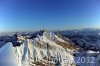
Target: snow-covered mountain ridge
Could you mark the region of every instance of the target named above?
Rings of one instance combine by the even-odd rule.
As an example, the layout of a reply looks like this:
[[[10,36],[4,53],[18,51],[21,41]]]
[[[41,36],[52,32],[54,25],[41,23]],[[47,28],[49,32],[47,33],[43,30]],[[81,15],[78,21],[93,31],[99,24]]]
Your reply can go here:
[[[67,36],[63,36],[59,34],[55,33],[42,30],[40,31],[29,34],[24,35],[20,34],[16,34],[12,36],[11,37],[11,38],[7,43],[3,45],[4,46],[0,48],[0,66],[99,66],[100,64],[100,52],[98,51],[89,50],[85,50],[80,47],[77,47],[75,43],[73,43],[70,39],[66,38],[65,37]]]
[[[67,61],[64,59],[69,58],[70,60],[70,61],[67,65],[75,65],[74,60],[73,52],[74,48],[73,51],[71,47],[71,49],[66,47],[68,46],[70,46],[71,43],[67,42],[61,38],[58,37],[58,36],[51,32],[43,31],[39,31],[37,34],[37,32],[33,34],[34,36],[33,38],[29,39],[27,39],[31,37],[26,38],[28,37],[25,36],[17,35],[17,37],[16,37],[14,35],[13,40],[13,42],[8,43],[5,45],[1,48],[2,50],[6,50],[8,49],[5,49],[5,46],[9,49],[9,45],[11,49],[12,47],[13,49],[13,53],[12,50],[7,51],[12,53],[9,54],[11,55],[9,56],[15,56],[15,59],[13,58],[10,59],[16,61],[15,66],[67,66],[65,65],[67,64],[63,62]],[[63,43],[63,44],[65,47],[63,47],[61,43]],[[2,55],[2,51],[0,52]],[[13,44],[14,46],[14,47],[12,46]],[[16,39],[16,38],[17,38],[17,42]],[[3,66],[3,64],[1,65]],[[8,64],[8,61],[7,62]]]

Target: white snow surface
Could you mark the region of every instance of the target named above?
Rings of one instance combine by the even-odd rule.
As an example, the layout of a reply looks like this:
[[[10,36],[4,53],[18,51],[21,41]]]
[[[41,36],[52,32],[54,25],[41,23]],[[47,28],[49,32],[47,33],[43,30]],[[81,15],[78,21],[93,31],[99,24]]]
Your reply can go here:
[[[18,66],[17,63],[15,54],[14,50],[14,46],[13,48],[12,43],[8,43],[0,49],[0,66]]]

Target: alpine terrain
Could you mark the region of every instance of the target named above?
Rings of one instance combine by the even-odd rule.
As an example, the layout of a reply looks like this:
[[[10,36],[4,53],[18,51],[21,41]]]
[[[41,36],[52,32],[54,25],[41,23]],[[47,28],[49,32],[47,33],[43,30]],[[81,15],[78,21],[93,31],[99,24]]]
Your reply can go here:
[[[75,47],[73,42],[71,42],[68,38],[64,39],[59,35],[60,36],[53,34],[55,33],[44,31],[45,30],[40,30],[42,31],[35,32],[32,34],[23,35],[19,34],[16,34],[11,37],[11,41],[8,42],[0,48],[0,66],[74,66],[76,65],[74,61],[73,51],[74,51],[76,47]]]

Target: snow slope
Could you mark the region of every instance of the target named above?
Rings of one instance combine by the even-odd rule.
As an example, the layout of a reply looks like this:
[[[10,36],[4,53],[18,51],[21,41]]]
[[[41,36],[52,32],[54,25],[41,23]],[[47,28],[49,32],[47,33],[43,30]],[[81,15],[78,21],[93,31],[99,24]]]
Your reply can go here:
[[[13,43],[8,43],[0,49],[0,66],[18,66],[16,62],[16,58],[14,48],[12,44]]]

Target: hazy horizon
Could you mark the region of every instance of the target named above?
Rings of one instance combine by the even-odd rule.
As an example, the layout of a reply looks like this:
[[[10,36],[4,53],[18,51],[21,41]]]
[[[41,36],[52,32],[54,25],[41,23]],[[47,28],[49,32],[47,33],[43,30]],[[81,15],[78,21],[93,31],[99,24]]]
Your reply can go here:
[[[51,30],[69,30],[78,29],[91,28],[95,28],[100,29],[100,0],[1,0],[0,3],[0,32],[7,32],[28,31],[35,31],[44,29]]]
[[[100,28],[78,28],[74,29],[66,29],[60,30],[62,29],[54,30],[42,29],[34,30],[30,30],[26,31],[28,30],[24,31],[26,30],[22,31],[24,30],[16,31],[8,31],[0,32],[1,33],[7,33],[20,32],[34,32],[42,30],[51,31],[51,32],[54,31],[52,32],[59,31],[64,31],[73,30],[71,31],[76,30],[85,30],[83,29],[87,30],[86,29],[92,30],[90,29],[99,30],[100,30]]]

